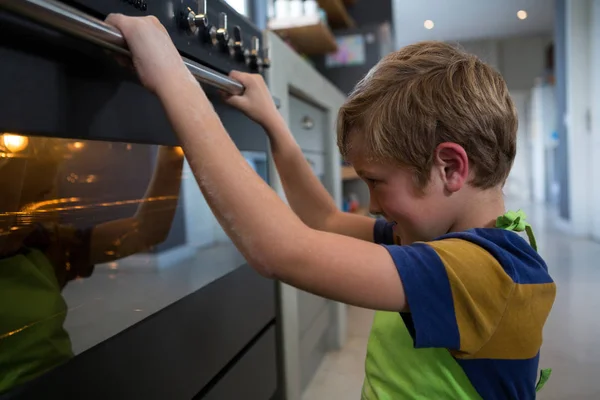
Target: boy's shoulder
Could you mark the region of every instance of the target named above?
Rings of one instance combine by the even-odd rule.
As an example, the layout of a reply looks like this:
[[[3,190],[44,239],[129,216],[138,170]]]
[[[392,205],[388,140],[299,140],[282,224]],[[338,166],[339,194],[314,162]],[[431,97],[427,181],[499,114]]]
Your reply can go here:
[[[541,255],[523,238],[518,234],[512,231],[498,228],[477,228],[466,231],[446,234],[427,244],[432,247],[441,255],[443,260],[442,249],[457,255],[462,254],[465,260],[473,261],[473,257],[469,257],[469,253],[476,253],[472,254],[484,264],[486,260],[492,264],[496,264],[501,267],[505,274],[516,284],[553,283],[552,279],[549,274],[548,267]],[[482,269],[482,274],[486,274],[486,269]]]
[[[429,257],[441,262],[445,267],[464,268],[472,269],[471,266],[478,266],[475,275],[485,275],[500,269],[516,284],[553,283],[547,265],[539,253],[523,238],[518,234],[509,230],[497,228],[476,228],[461,232],[454,232],[443,235],[431,241],[405,246],[400,246],[393,233],[393,224],[379,219],[375,225],[374,232],[375,242],[386,246],[394,258]]]

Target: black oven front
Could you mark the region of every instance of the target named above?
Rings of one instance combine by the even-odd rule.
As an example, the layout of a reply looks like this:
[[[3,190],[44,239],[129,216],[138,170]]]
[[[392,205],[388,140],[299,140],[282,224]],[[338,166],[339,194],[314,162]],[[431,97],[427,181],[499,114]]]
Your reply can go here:
[[[260,47],[260,30],[221,1],[127,0],[80,0],[60,2],[44,0],[0,0],[0,398],[122,399],[127,398],[162,399],[271,399],[279,394],[276,301],[276,286],[250,269],[216,221],[197,186],[186,161],[157,99],[140,85],[132,71],[119,65],[110,53],[128,53],[119,33],[101,22],[109,12],[132,15],[153,14],[165,25],[188,67],[205,88],[230,135],[253,168],[267,181],[267,140],[260,127],[219,100],[218,89],[238,94],[244,88],[226,75],[232,69],[261,73],[270,63]]]

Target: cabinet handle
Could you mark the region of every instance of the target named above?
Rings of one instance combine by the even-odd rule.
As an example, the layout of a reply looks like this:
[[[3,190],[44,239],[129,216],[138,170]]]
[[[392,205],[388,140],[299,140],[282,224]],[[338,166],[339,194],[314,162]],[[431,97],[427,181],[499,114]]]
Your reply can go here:
[[[303,129],[308,130],[310,130],[314,128],[314,120],[308,116],[304,116],[301,122],[302,124]]]

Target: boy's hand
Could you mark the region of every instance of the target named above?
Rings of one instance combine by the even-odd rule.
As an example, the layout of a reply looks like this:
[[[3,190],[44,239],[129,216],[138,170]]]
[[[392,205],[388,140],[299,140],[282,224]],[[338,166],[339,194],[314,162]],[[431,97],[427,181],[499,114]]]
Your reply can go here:
[[[242,95],[232,95],[224,94],[225,101],[232,106],[237,108],[243,112],[250,118],[265,128],[279,115],[268,88],[262,76],[258,74],[250,74],[232,70],[229,76],[243,84],[245,90]]]
[[[152,92],[159,94],[179,79],[194,79],[183,63],[182,59],[163,25],[154,16],[140,17],[130,17],[119,14],[110,14],[106,19],[106,23],[115,26],[123,35],[132,56],[132,62],[143,85]]]

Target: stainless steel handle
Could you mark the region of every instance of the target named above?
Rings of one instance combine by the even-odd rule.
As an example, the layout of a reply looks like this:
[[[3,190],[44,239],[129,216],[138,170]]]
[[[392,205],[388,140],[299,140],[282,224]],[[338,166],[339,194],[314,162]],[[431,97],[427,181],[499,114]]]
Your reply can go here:
[[[55,0],[0,0],[0,7],[7,10],[53,28],[78,37],[125,55],[131,56],[124,39],[118,30],[100,20],[90,16]],[[184,63],[196,79],[200,82],[208,84],[234,95],[242,94],[245,88],[241,83],[192,61],[182,57]]]

